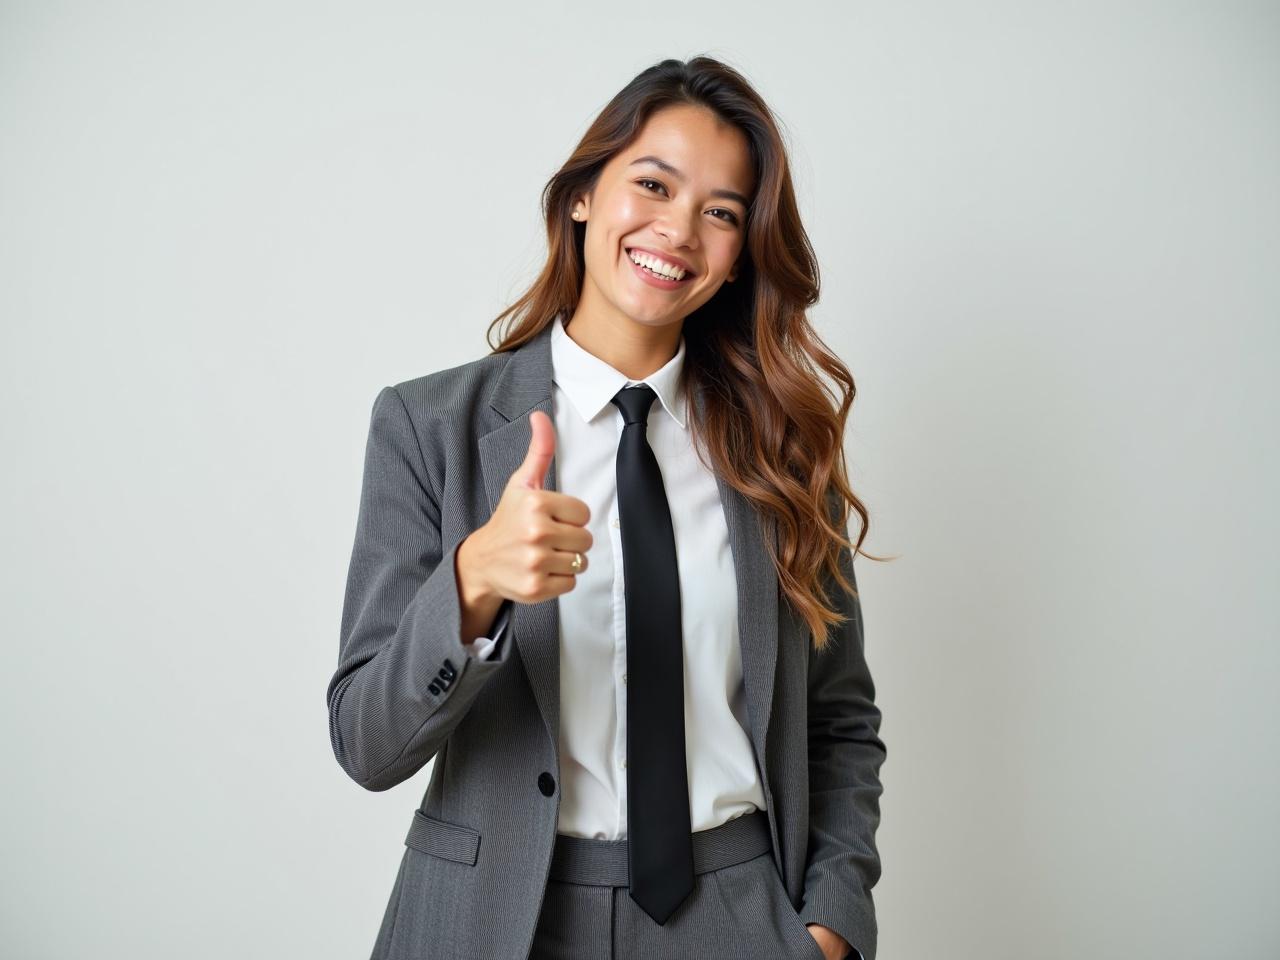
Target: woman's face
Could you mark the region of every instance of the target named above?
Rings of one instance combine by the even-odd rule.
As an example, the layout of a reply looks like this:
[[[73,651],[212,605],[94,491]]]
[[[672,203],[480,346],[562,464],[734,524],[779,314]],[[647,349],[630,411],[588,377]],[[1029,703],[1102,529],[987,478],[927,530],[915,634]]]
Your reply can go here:
[[[747,206],[755,186],[746,137],[740,130],[719,120],[713,112],[700,106],[678,105],[655,111],[632,144],[613,157],[604,167],[590,195],[580,198],[572,209],[586,225],[584,245],[586,275],[578,311],[594,317],[610,314],[649,326],[661,326],[680,321],[711,298],[724,282],[736,279],[736,263],[744,247]],[[651,277],[632,261],[632,250],[686,269],[679,282]]]

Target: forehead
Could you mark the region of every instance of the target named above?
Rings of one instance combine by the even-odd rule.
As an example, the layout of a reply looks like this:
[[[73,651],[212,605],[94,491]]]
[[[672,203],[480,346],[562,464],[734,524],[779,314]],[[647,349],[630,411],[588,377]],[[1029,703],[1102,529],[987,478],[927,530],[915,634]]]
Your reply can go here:
[[[680,105],[661,109],[650,116],[633,142],[612,158],[609,165],[616,175],[623,176],[656,171],[651,164],[632,165],[632,161],[645,156],[655,156],[679,170],[691,184],[709,189],[730,189],[750,196],[754,185],[754,176],[747,137],[740,129],[722,120],[709,109],[690,105]]]

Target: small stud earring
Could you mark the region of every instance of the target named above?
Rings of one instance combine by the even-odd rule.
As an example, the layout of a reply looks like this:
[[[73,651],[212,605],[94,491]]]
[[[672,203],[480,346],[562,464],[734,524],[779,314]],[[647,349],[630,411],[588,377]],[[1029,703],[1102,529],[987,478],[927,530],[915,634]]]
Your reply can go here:
[[[581,214],[576,210],[572,212],[572,217],[576,220],[580,219]]]

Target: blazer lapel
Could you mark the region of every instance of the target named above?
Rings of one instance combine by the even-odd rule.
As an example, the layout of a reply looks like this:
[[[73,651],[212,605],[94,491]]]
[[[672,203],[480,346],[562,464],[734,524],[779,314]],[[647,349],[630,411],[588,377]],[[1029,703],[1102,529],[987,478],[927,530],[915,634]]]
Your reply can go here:
[[[778,635],[778,579],[765,545],[765,536],[774,537],[775,530],[744,496],[717,475],[736,575],[741,656],[751,729],[750,734],[760,772],[766,772],[765,747],[773,695]],[[501,416],[494,427],[478,438],[481,467],[491,513],[496,508],[508,481],[525,458],[531,434],[528,415],[536,409],[553,418],[553,372],[550,349],[551,324],[514,351],[498,377],[489,398],[490,408]],[[538,706],[559,758],[559,597],[534,604],[513,603],[510,624]],[[544,481],[544,489],[558,490],[555,457]],[[700,423],[704,406],[701,389],[694,389],[694,406]]]

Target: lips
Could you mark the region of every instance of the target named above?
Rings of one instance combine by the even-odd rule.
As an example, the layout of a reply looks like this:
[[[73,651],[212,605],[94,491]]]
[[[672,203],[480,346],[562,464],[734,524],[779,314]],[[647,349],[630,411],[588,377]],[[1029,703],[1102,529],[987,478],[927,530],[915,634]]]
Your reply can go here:
[[[628,253],[624,253],[624,260],[638,279],[648,287],[661,291],[668,292],[680,290],[683,286],[691,282],[693,274],[687,274],[683,280],[672,280],[653,273],[633,261]]]
[[[687,280],[697,274],[686,261],[672,255],[663,253],[659,251],[641,246],[624,247],[624,252],[630,257],[631,252],[638,252],[655,258],[683,270],[685,275],[683,279]]]

